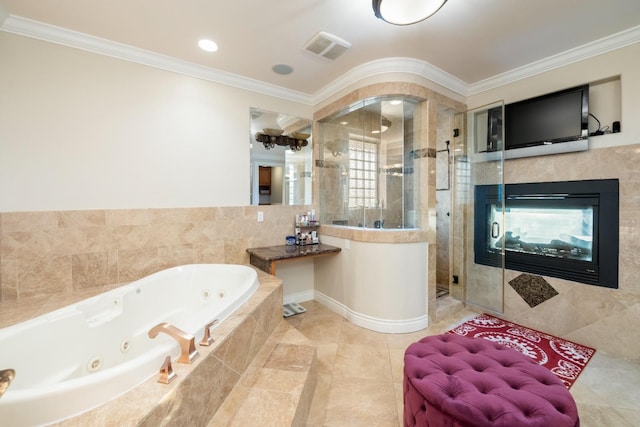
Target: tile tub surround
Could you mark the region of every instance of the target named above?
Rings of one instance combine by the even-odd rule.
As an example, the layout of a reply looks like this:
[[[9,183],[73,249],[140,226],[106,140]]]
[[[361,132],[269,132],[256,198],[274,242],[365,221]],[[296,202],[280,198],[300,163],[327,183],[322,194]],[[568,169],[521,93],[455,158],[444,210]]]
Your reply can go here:
[[[56,424],[62,426],[101,425],[143,426],[174,425],[206,425],[229,394],[264,346],[282,322],[282,286],[280,280],[257,270],[260,282],[260,286],[249,300],[216,328],[211,331],[215,342],[211,347],[197,346],[200,356],[191,365],[172,363],[178,378],[168,385],[159,384],[155,376],[129,392],[99,407],[78,416]],[[20,304],[0,303],[2,311],[18,311]],[[315,356],[315,347],[304,348],[308,355],[311,350]],[[21,317],[17,313],[13,318]]]
[[[283,244],[285,237],[293,233],[295,214],[308,208],[301,206],[247,206],[237,207],[142,209],[23,212],[0,212],[0,301],[15,301],[35,297],[58,299],[79,291],[93,292],[136,280],[158,271],[178,265],[197,263],[217,263],[248,264],[249,258],[245,248]],[[264,211],[264,222],[257,222],[257,211]]]
[[[276,330],[265,344],[223,404],[210,421],[208,427],[226,426],[231,427],[259,426],[268,427],[303,426],[307,419],[317,380],[316,347],[303,335],[283,319]]]

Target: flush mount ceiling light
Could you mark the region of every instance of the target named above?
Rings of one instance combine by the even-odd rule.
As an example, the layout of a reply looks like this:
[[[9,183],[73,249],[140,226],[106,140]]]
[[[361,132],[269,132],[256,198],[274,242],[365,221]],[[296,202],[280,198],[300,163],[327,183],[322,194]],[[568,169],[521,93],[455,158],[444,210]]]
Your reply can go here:
[[[372,0],[373,9],[376,17],[394,25],[408,25],[416,23],[426,19],[434,14],[445,4],[447,0]]]
[[[218,50],[218,46],[214,41],[207,39],[202,39],[198,42],[198,46],[203,50],[207,52],[215,52]]]

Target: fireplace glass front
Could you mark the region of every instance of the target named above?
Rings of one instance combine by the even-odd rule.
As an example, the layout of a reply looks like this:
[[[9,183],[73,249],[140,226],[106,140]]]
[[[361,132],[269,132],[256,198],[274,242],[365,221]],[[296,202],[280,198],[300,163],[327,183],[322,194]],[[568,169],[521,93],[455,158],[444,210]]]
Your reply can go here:
[[[504,246],[505,251],[584,261],[593,261],[593,225],[594,207],[556,208],[530,207],[506,207],[504,214],[504,233],[493,233],[488,240],[489,245],[499,250]],[[490,209],[489,221],[493,224],[499,224],[499,220],[502,216],[502,206],[493,204]]]
[[[614,288],[618,288],[618,180],[590,180],[579,181],[497,185],[480,185],[475,187],[474,257],[477,264],[500,266],[503,253],[506,268],[520,271],[561,278],[578,282]]]

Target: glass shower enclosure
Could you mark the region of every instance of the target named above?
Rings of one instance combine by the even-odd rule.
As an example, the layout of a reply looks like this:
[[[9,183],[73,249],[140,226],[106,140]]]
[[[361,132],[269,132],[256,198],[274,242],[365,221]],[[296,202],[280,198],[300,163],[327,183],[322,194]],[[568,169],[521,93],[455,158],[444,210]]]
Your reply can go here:
[[[492,223],[500,230],[505,230],[503,169],[504,165],[503,129],[504,106],[502,102],[498,102],[461,113],[460,121],[464,123],[464,136],[454,148],[454,171],[452,205],[453,221],[452,295],[468,304],[495,312],[504,312],[504,239],[493,241],[493,247],[499,254],[497,266],[480,265],[474,262],[474,231],[475,187],[483,185],[492,185],[499,189],[493,212]]]
[[[320,183],[320,218],[323,224],[383,229],[403,229],[416,227],[416,208],[419,204],[418,192],[415,187],[414,170],[414,110],[417,101],[401,96],[382,96],[358,101],[349,107],[319,122],[319,134],[315,141],[319,141]]]

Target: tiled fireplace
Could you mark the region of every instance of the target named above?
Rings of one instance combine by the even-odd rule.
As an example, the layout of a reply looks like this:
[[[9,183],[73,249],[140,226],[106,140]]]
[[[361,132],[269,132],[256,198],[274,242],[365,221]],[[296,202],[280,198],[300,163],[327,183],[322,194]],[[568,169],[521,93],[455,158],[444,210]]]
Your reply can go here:
[[[494,266],[501,266],[503,250],[505,267],[509,269],[565,279],[582,283],[618,289],[619,213],[619,184],[617,179],[602,180],[594,180],[495,185],[479,185],[475,187],[474,249],[475,263]]]

